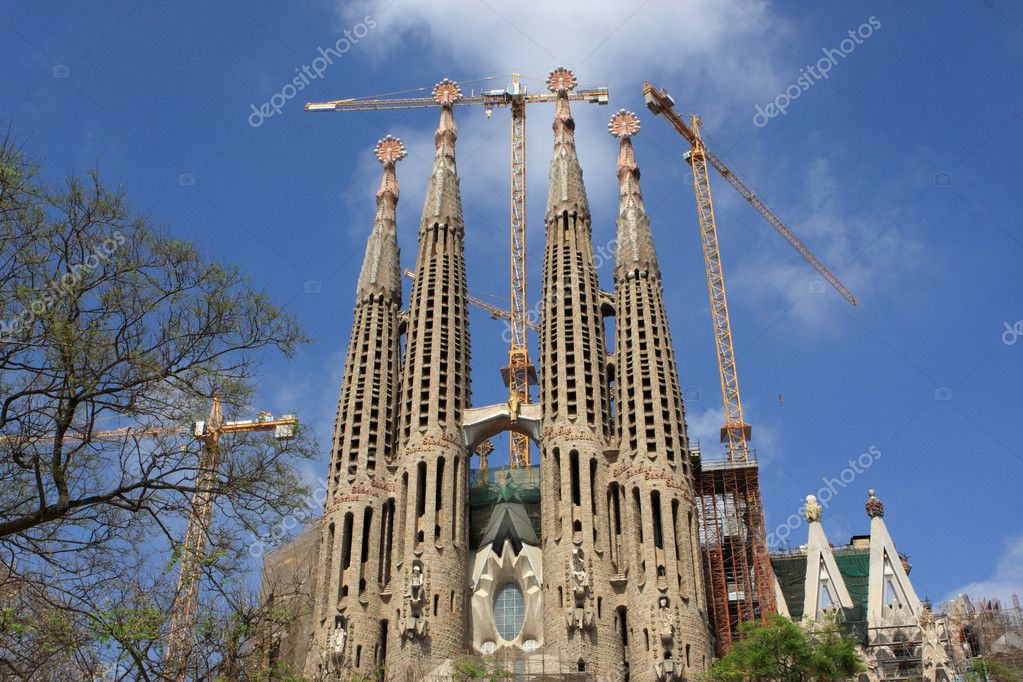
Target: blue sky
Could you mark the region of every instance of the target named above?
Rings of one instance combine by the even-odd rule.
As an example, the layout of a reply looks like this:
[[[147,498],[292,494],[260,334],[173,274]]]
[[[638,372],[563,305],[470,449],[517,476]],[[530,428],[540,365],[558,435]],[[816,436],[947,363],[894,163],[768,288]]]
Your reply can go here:
[[[680,110],[700,112],[714,147],[860,298],[855,310],[829,289],[821,293],[814,272],[723,180],[712,179],[744,403],[759,456],[768,530],[776,531],[801,504],[865,453],[880,452],[846,487],[836,483],[823,520],[833,543],[869,529],[862,505],[871,486],[886,504],[889,529],[901,550],[910,553],[917,592],[939,600],[966,588],[979,597],[1023,592],[1023,446],[1019,445],[1023,340],[1023,243],[1020,157],[1023,153],[1023,10],[1012,2],[775,3],[657,0],[642,2],[540,2],[371,0],[351,3],[194,2],[136,3],[5,2],[0,18],[0,114],[46,162],[52,178],[98,165],[109,183],[123,184],[136,207],[250,272],[254,282],[294,310],[315,341],[292,362],[268,358],[260,408],[298,413],[328,441],[350,325],[354,286],[371,220],[379,167],[370,154],[375,141],[389,132],[403,137],[411,153],[397,168],[403,192],[398,209],[403,266],[414,264],[416,228],[432,151],[436,110],[307,115],[303,102],[429,87],[444,76],[463,81],[465,90],[502,84],[513,69],[537,79],[559,64],[574,68],[582,85],[609,85],[611,106],[576,105],[579,148],[594,216],[593,241],[598,249],[614,239],[616,142],[605,133],[607,120],[619,107],[635,110],[644,124],[635,144],[665,278],[666,296],[692,434],[710,452],[722,410],[693,195],[678,136],[643,108],[641,89],[644,78],[672,92]],[[457,110],[470,290],[507,306],[508,113]],[[528,119],[530,282],[537,297],[543,244],[542,213],[551,143],[549,107],[536,106]],[[501,324],[476,311],[471,317],[475,405],[503,399],[498,369],[506,358]],[[348,49],[270,118],[249,117],[341,38]],[[756,114],[794,84],[799,92],[781,116],[755,119]],[[834,61],[825,79],[806,75],[830,49]],[[610,289],[610,262],[604,259],[600,285]],[[795,528],[788,545],[805,542],[805,528]]]

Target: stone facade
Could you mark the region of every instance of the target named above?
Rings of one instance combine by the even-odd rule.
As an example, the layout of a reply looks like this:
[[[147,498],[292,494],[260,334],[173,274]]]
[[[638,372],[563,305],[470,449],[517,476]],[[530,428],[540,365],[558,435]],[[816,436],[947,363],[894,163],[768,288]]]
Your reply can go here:
[[[403,312],[395,216],[399,192],[394,163],[404,154],[400,142],[386,137],[376,149],[384,171],[360,279],[334,438],[329,489],[321,535],[311,642],[304,668],[309,679],[350,679],[355,673],[399,680],[442,675],[454,659],[491,652],[523,664],[539,661],[547,672],[582,674],[587,680],[690,680],[709,665],[712,650],[694,504],[693,466],[659,270],[630,137],[639,129],[632,115],[618,114],[620,197],[613,295],[599,289],[591,239],[591,216],[576,150],[570,96],[575,77],[561,68],[548,79],[555,96],[554,147],[545,220],[546,240],[542,278],[538,402],[472,407],[463,220],[455,158],[456,128],[451,105],[460,97],[456,84],[444,81],[433,91],[440,108],[436,150],[419,228],[415,278],[407,311]],[[489,524],[470,547],[469,474],[472,452],[485,437],[507,430],[525,434],[539,446],[541,474],[532,499],[506,479]],[[613,353],[605,336],[605,317],[617,314]],[[514,618],[517,597],[525,616],[517,631],[501,618]]]

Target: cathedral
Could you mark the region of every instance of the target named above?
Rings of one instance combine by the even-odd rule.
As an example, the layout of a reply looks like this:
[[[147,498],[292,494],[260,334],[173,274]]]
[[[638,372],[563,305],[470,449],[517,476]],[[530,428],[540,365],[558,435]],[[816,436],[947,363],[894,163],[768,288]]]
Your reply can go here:
[[[660,682],[698,679],[729,646],[740,621],[776,612],[810,624],[834,617],[858,642],[868,668],[860,680],[902,679],[916,665],[927,680],[948,679],[948,636],[938,636],[931,612],[920,603],[883,522],[883,507],[872,493],[867,503],[872,535],[855,537],[848,547],[832,548],[820,527],[821,508],[811,496],[807,504],[808,545],[772,555],[766,569],[756,568],[753,543],[760,503],[743,508],[717,484],[740,475],[756,478],[756,462],[732,469],[701,459],[698,445],[689,443],[678,371],[663,299],[663,284],[632,141],[640,126],[635,114],[620,110],[607,127],[619,144],[616,168],[619,191],[612,293],[599,287],[591,238],[591,216],[574,138],[570,72],[558,69],[547,82],[554,98],[553,149],[546,206],[537,402],[514,393],[505,404],[472,404],[466,268],[463,216],[456,159],[457,129],[452,107],[462,95],[454,82],[444,80],[432,92],[441,113],[422,212],[410,299],[404,302],[396,219],[400,190],[395,166],[407,153],[400,140],[387,135],[374,149],[383,170],[360,276],[333,438],[323,520],[265,559],[264,586],[286,575],[298,584],[290,601],[297,620],[275,635],[269,659],[310,680],[450,680],[482,677],[478,665],[498,665],[519,679]],[[527,438],[539,452],[540,464],[488,472],[485,457],[492,436],[504,432]],[[754,570],[745,583],[719,566],[728,552]],[[720,515],[730,506],[742,517],[737,526]]]
[[[678,680],[708,668],[713,654],[698,540],[692,465],[676,363],[663,302],[661,274],[640,189],[640,174],[630,137],[639,129],[634,115],[621,111],[612,132],[620,138],[617,171],[620,191],[613,295],[599,288],[591,240],[591,215],[576,149],[568,83],[551,78],[551,89],[556,95],[543,268],[538,401],[472,405],[465,254],[463,217],[456,160],[457,129],[452,106],[461,95],[456,84],[444,80],[433,91],[441,113],[419,229],[414,281],[409,302],[404,303],[395,216],[400,194],[395,164],[406,154],[400,140],[387,136],[375,148],[383,172],[360,276],[334,435],[306,651],[299,653],[308,679],[338,679],[385,674],[387,679],[438,679],[465,657],[495,656],[520,671],[582,679]],[[540,465],[493,474],[471,469],[472,455],[488,437],[507,431],[526,435],[540,452]],[[615,317],[614,351],[609,354],[604,323]]]

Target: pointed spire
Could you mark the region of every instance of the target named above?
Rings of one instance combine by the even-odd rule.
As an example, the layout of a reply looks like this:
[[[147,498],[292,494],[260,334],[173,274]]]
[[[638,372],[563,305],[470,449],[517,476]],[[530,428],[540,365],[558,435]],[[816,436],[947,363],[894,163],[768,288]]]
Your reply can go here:
[[[575,145],[574,134],[575,124],[569,104],[568,94],[576,85],[576,79],[572,71],[564,67],[558,67],[548,75],[548,89],[557,94],[555,116],[553,124],[554,136],[554,151],[551,162],[546,219],[548,223],[557,215],[565,211],[589,218],[589,209]]]
[[[395,170],[395,164],[406,156],[406,150],[400,139],[388,135],[377,143],[373,153],[384,167],[379,188],[376,194],[376,212],[372,230],[368,239],[364,260],[357,287],[357,301],[377,297],[400,304],[402,289],[400,269],[400,255],[397,237],[396,210],[400,189]]]
[[[426,192],[420,228],[420,232],[430,228],[434,225],[446,225],[458,230],[463,229],[463,224],[459,182],[455,160],[455,145],[457,137],[457,128],[453,117],[452,106],[462,95],[458,85],[452,81],[445,79],[436,85],[433,91],[433,97],[441,106],[440,122],[435,134],[435,157]]]
[[[616,239],[617,245],[615,272],[616,279],[628,277],[637,272],[660,274],[649,221],[640,190],[640,170],[636,162],[631,138],[640,131],[640,123],[636,115],[623,109],[614,115],[608,125],[609,133],[620,140],[617,170],[620,192]]]

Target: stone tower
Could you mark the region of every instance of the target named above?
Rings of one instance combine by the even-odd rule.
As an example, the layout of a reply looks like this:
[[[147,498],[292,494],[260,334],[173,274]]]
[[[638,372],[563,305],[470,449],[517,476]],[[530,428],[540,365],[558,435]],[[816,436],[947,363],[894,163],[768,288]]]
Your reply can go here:
[[[386,651],[386,629],[380,619],[383,592],[391,577],[391,547],[395,509],[391,479],[386,467],[395,455],[396,407],[399,381],[401,284],[395,214],[399,191],[394,164],[406,155],[401,141],[389,136],[378,143],[375,154],[383,165],[383,176],[376,197],[377,208],[358,282],[353,322],[333,437],[313,618],[313,644],[306,658],[306,673],[314,680],[326,675],[344,677],[354,672],[372,671]]]
[[[629,567],[626,594],[629,639],[630,679],[640,681],[692,678],[695,672],[704,670],[712,655],[707,616],[705,589],[700,559],[691,459],[678,374],[663,298],[661,275],[647,215],[640,190],[640,175],[631,138],[640,130],[636,114],[622,110],[612,118],[608,131],[621,140],[617,165],[619,196],[614,273],[616,322],[614,365],[616,372],[616,429],[619,436],[619,461],[613,469],[609,495],[615,515],[613,527],[616,531],[611,547],[615,564]]]
[[[568,95],[575,82],[569,71],[560,68],[551,75],[550,88],[558,94],[554,122],[554,146],[545,219],[546,241],[543,270],[540,336],[540,396],[543,409],[543,428],[540,439],[543,534],[545,645],[575,663],[578,671],[622,675],[622,638],[615,628],[615,596],[610,580],[613,573],[607,523],[606,495],[612,427],[611,394],[601,300],[591,243],[591,216],[575,146],[574,127]]]
[[[396,464],[399,519],[394,571],[400,580],[388,605],[395,625],[390,634],[388,670],[429,670],[430,665],[462,656],[466,650],[466,620],[464,616],[468,563],[464,539],[467,484],[467,457],[462,431],[463,414],[470,402],[470,358],[461,197],[455,159],[456,128],[451,105],[461,96],[457,85],[445,79],[434,90],[434,98],[441,106],[440,122],[435,134],[436,150],[419,227],[416,273],[408,311],[404,362],[401,383],[398,458]]]

